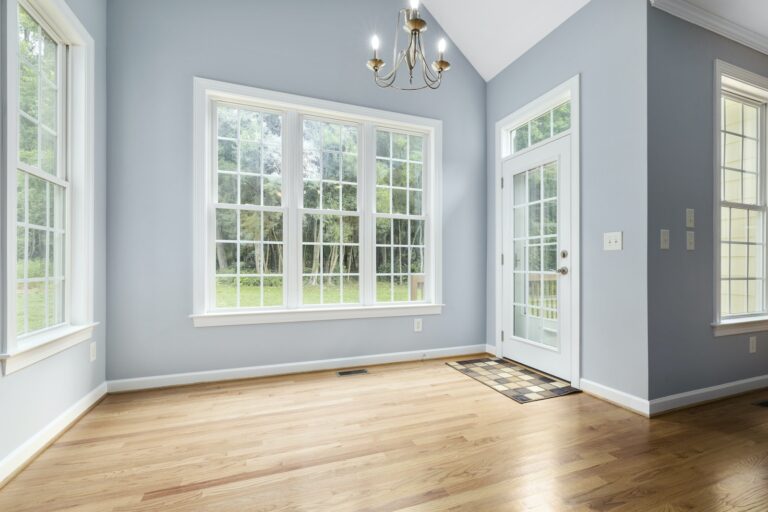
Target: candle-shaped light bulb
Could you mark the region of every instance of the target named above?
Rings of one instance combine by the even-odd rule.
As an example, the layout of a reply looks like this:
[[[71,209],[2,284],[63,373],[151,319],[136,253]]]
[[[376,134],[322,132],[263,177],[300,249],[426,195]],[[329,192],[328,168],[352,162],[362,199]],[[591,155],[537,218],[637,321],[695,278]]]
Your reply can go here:
[[[445,52],[447,43],[445,39],[440,39],[438,43],[438,50],[440,57],[441,61],[442,60],[444,52]]]
[[[380,43],[379,39],[377,35],[373,35],[371,39],[371,45],[374,51],[377,51],[379,48]]]
[[[419,4],[419,0],[410,0],[410,5],[412,10],[418,10]]]

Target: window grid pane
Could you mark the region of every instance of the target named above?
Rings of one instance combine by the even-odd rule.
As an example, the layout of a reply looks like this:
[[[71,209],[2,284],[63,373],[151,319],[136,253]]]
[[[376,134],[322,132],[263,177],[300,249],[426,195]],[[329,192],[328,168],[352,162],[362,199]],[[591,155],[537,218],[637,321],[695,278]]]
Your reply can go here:
[[[721,197],[723,204],[720,209],[721,213],[720,311],[722,317],[765,313],[765,256],[764,251],[765,207],[759,150],[761,144],[759,127],[761,120],[762,111],[751,103],[731,94],[723,94],[721,100]]]
[[[23,7],[19,5],[19,102],[18,106],[19,136],[19,167],[17,171],[17,227],[16,318],[17,336],[24,337],[41,330],[60,325],[66,322],[66,269],[65,264],[66,234],[66,188],[60,184],[65,175],[60,164],[58,129],[61,120],[60,107],[59,45]],[[55,182],[44,177],[58,178]]]
[[[376,133],[376,226],[375,254],[376,280],[375,301],[379,303],[398,302],[421,302],[426,300],[425,237],[425,221],[423,199],[424,190],[423,169],[424,137],[386,130],[378,129]]]
[[[570,129],[571,125],[571,102],[567,101],[514,129],[509,132],[509,153],[513,154],[545,141]]]
[[[284,217],[282,181],[282,118],[280,114],[220,104],[216,108],[216,156],[217,167],[216,194],[215,303],[216,308],[257,308],[278,307],[285,304],[284,281]]]
[[[346,304],[360,304],[360,232],[358,208],[359,138],[359,126],[317,119],[308,119],[302,121],[302,141],[303,203],[301,252],[302,270],[302,285],[301,302],[305,305]]]

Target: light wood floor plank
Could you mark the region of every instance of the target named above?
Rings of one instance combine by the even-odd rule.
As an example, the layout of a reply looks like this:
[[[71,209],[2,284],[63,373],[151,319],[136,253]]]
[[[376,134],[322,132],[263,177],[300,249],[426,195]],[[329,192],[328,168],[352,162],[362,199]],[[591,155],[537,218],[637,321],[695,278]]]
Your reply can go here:
[[[176,512],[189,511],[349,512],[502,511],[626,511],[679,512],[768,511],[768,410],[752,405],[768,397],[766,390],[649,420],[583,394],[520,405],[436,360],[371,367],[369,375],[338,378],[332,371],[110,395],[0,491],[0,511]]]

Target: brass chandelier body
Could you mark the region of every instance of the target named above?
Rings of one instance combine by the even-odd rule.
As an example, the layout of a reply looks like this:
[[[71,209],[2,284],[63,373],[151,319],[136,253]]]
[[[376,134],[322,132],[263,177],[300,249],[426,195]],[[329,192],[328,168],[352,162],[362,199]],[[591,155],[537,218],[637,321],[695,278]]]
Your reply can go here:
[[[403,90],[437,89],[441,84],[443,73],[450,68],[450,63],[444,59],[445,41],[441,40],[439,46],[439,57],[429,67],[422,45],[422,35],[427,29],[427,22],[419,16],[417,1],[412,0],[410,8],[401,9],[398,13],[395,32],[393,55],[393,68],[388,74],[379,74],[386,63],[378,57],[378,39],[375,35],[372,40],[373,56],[367,63],[368,68],[373,71],[375,84],[383,88],[392,88]],[[409,86],[405,87],[397,85],[398,72],[404,64],[407,66]],[[401,22],[403,30],[409,34],[408,47],[398,52],[398,44]],[[419,75],[419,66],[421,69],[420,73],[424,84],[420,85],[414,84],[415,75]]]

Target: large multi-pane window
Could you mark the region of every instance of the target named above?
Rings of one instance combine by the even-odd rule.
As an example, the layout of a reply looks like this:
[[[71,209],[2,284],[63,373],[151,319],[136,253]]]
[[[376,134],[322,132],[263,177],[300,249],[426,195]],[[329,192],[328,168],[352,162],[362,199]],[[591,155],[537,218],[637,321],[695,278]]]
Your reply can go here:
[[[720,99],[721,118],[720,131],[720,185],[720,317],[734,318],[766,314],[765,259],[766,200],[765,163],[765,99],[749,93],[749,88],[724,87]]]
[[[64,323],[67,315],[66,305],[67,281],[65,250],[67,239],[67,223],[66,208],[68,180],[63,158],[61,130],[63,123],[62,92],[63,83],[62,48],[55,38],[24,7],[18,6],[18,50],[19,75],[18,136],[16,243],[17,250],[16,277],[16,335],[21,337]]]
[[[281,312],[293,310],[323,311],[434,304],[439,296],[434,286],[437,257],[431,231],[433,224],[434,161],[430,160],[436,125],[405,124],[335,111],[304,108],[266,100],[240,101],[243,95],[218,97],[206,98],[210,122],[207,131],[211,157],[204,165],[209,186],[205,205],[207,229],[205,248],[206,289],[196,316],[234,312]]]

